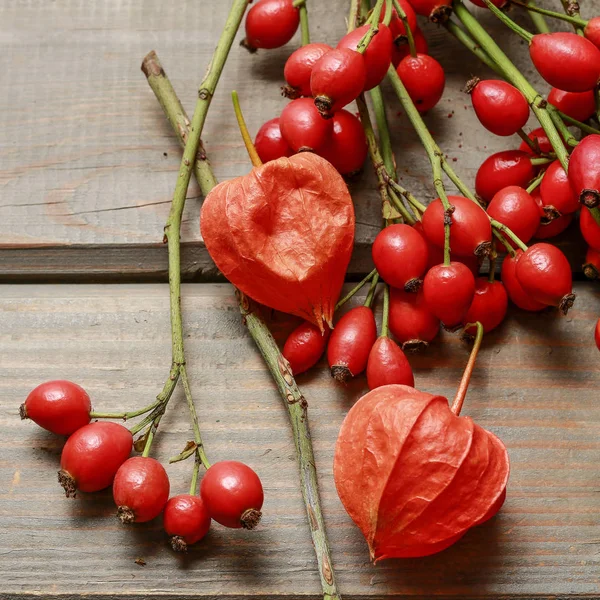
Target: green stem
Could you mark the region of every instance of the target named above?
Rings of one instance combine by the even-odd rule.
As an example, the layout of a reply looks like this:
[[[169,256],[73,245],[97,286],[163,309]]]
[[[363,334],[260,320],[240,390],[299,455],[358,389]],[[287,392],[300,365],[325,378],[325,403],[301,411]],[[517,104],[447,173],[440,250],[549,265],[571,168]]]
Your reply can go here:
[[[387,182],[391,192],[396,192],[406,199],[413,207],[415,209],[421,213],[425,212],[426,206],[419,201],[412,193],[407,190],[397,182],[391,179]]]
[[[180,371],[182,383],[192,423],[194,434],[194,439],[196,446],[196,454],[197,458],[206,469],[210,468],[210,464],[205,453],[199,425],[198,417],[191,391],[188,378],[186,367],[184,363],[181,367]]]
[[[492,284],[495,280],[495,275],[497,259],[496,238],[492,237],[492,241],[491,250],[489,256],[489,265],[488,282]]]
[[[482,62],[495,72],[503,78],[504,74],[501,69],[477,43],[473,38],[454,22],[449,20],[443,24],[450,33]]]
[[[544,156],[545,157],[533,157],[529,160],[533,166],[543,166],[551,163],[555,161],[556,157],[552,156],[548,157]]]
[[[529,44],[531,43],[534,36],[515,22],[489,0],[483,0],[489,10],[510,29],[522,38]]]
[[[389,337],[389,295],[390,293],[388,284],[384,284],[384,289],[383,312],[382,320],[381,337]]]
[[[543,15],[536,11],[535,10],[537,7],[533,0],[528,0],[526,3],[527,10],[532,23],[536,28],[539,33],[550,33],[551,31],[546,20]]]
[[[370,95],[376,120],[379,142],[379,147],[385,168],[389,177],[395,180],[397,178],[396,169],[396,165],[392,147],[388,124],[383,97],[380,86],[377,86],[370,91]]]
[[[521,250],[526,251],[528,247],[522,242],[518,236],[511,231],[508,227],[494,219],[490,219],[490,222],[493,228],[501,232],[505,235],[517,245]]]
[[[379,32],[379,22],[384,0],[377,0],[377,2],[369,20],[370,25],[369,29],[365,34],[356,47],[356,51],[360,53],[364,53],[372,39]]]
[[[517,133],[521,139],[525,142],[532,151],[534,155],[540,155],[540,150],[539,145],[537,142],[537,137],[535,140],[530,138],[524,131],[522,128]]]
[[[566,143],[570,146],[575,146],[579,143],[577,139],[572,135],[568,128],[565,124],[558,111],[551,105],[547,105],[546,109],[552,120],[557,130]]]
[[[546,171],[544,170],[534,179],[526,189],[527,192],[531,194],[531,192],[535,190],[541,183],[545,175]]]
[[[299,9],[300,22],[301,36],[301,42],[302,46],[308,45],[310,42],[310,33],[309,28],[308,13],[307,9],[306,2],[303,2]]]
[[[564,10],[569,16],[579,18],[579,14],[580,8],[579,3],[575,0],[560,0]],[[573,25],[576,32],[579,36],[584,36],[584,32],[582,28],[576,25]]]
[[[389,3],[386,3],[386,9],[384,15],[383,21],[382,21],[387,27],[390,24],[393,12],[393,6],[391,2],[387,2]]]
[[[413,33],[409,26],[408,19],[407,15],[403,8],[400,4],[398,0],[393,0],[393,4],[395,9],[403,24],[405,29],[405,34],[408,42],[410,55],[414,58],[417,54],[416,46]]]
[[[201,461],[198,455],[196,453],[190,484],[190,489],[189,494],[193,496],[197,494],[198,488],[199,470],[200,472]]]
[[[153,422],[155,418],[163,412],[164,412],[165,408],[164,402],[161,400],[158,404],[156,408],[143,419],[134,426],[130,430],[133,436],[144,429]],[[173,374],[174,370],[172,369],[171,373]],[[174,390],[175,385],[173,385]]]
[[[569,16],[569,15],[546,9],[539,7],[532,2],[522,2],[519,0],[510,0],[510,3],[525,8],[531,12],[565,21],[579,27],[584,27],[588,22],[578,17]],[[549,32],[549,30],[542,32],[543,33]]]
[[[358,27],[358,23],[360,10],[360,0],[351,0],[350,6],[349,17],[348,22],[347,33],[351,32]]]
[[[157,400],[149,405],[141,409],[135,411],[118,413],[105,413],[92,411],[90,414],[90,419],[120,419],[126,421],[130,419],[147,413],[153,410],[161,403]]]
[[[498,231],[494,229],[492,231],[494,239],[495,238],[502,243],[510,255],[514,257],[516,253],[514,249],[505,236],[504,236]]]
[[[238,127],[246,148],[249,157],[253,166],[256,167],[262,166],[262,162],[255,147],[245,122],[239,101],[238,93],[234,90],[231,94],[235,115],[238,123]]]
[[[473,347],[470,354],[469,359],[461,380],[458,390],[451,407],[452,412],[459,417],[464,402],[476,360],[483,338],[483,328],[481,323],[478,321],[475,323],[470,323],[465,326],[465,331],[475,326],[477,330]]]
[[[377,274],[377,269],[374,269],[365,277],[353,288],[340,300],[337,303],[335,307],[335,312],[340,308],[349,300],[368,282]]]
[[[587,124],[577,120],[564,113],[560,111],[556,110],[556,111],[562,120],[578,128],[582,131],[586,133],[593,134],[600,134],[600,129],[597,129]]]
[[[380,274],[376,273],[371,282],[370,288],[364,303],[364,306],[369,308],[371,307],[379,280],[379,275]]]

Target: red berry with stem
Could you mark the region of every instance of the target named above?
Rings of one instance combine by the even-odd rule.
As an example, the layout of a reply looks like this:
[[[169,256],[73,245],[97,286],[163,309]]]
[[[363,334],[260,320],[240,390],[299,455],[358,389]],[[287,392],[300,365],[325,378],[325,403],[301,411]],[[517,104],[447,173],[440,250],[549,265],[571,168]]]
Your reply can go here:
[[[222,525],[231,528],[237,528],[254,529],[258,524],[262,515],[261,510],[264,499],[263,488],[259,477],[250,467],[243,463],[236,461],[222,461],[214,464],[207,470],[201,482],[200,493],[203,501],[209,513],[213,519]]]
[[[496,193],[487,207],[487,212],[490,217],[508,227],[525,243],[531,239],[539,227],[541,217],[539,208],[532,196],[523,188],[516,186],[509,186]],[[497,247],[498,251],[506,251],[504,245],[499,243]]]
[[[596,250],[593,248],[588,247],[586,254],[585,262],[582,267],[584,274],[588,279],[596,280],[600,278],[600,251]]]
[[[367,383],[370,390],[386,385],[397,384],[414,387],[414,376],[406,355],[398,345],[398,344],[386,336],[380,336],[372,347],[369,355],[366,374],[367,374]]]
[[[415,12],[420,15],[427,17],[434,23],[443,23],[447,21],[452,12],[452,0],[409,0]]]
[[[440,322],[427,306],[422,290],[416,293],[408,293],[398,289],[390,288],[389,326],[393,335],[402,345],[403,350],[410,351],[425,348],[439,334]]]
[[[572,191],[567,174],[558,160],[556,160],[548,166],[540,186],[540,192],[542,201],[544,206],[551,206],[563,215],[576,212],[580,206],[578,199]]]
[[[366,367],[370,351],[377,338],[377,329],[374,314],[370,307],[360,306],[352,309],[342,316],[332,332],[327,349],[327,356],[332,376],[339,382],[345,382],[363,372]]]
[[[545,304],[559,307],[565,315],[575,301],[575,296],[572,292],[572,274],[570,266],[564,254],[557,247],[547,243],[536,243],[523,253],[518,262],[516,268],[517,278],[523,289],[532,299]]]
[[[499,281],[490,282],[487,277],[481,277],[476,279],[475,286],[475,295],[467,313],[463,319],[463,325],[479,321],[482,325],[485,333],[491,331],[500,325],[506,316],[508,304],[508,298],[506,290],[503,284]],[[465,330],[468,333],[473,335],[477,332],[475,327],[471,327]]]
[[[341,175],[351,175],[358,172],[362,168],[368,152],[366,137],[360,120],[350,112],[343,109],[334,114],[332,119],[333,127],[332,133],[328,141],[316,152],[331,163]]]
[[[164,467],[156,460],[149,457],[140,456],[130,458],[121,465],[115,476],[113,484],[113,498],[118,508],[117,515],[123,523],[138,523],[150,521],[159,515],[163,510],[168,500],[170,488],[170,482]]]
[[[413,8],[408,0],[399,0],[398,4],[400,5],[405,14],[408,25],[413,34],[418,30],[417,16]],[[402,20],[399,16],[395,8],[392,8],[392,17],[389,26],[394,40],[399,36],[406,36],[406,29]],[[386,9],[386,3],[384,0],[380,17],[380,23],[384,20]]]
[[[439,62],[429,55],[417,53],[415,57],[409,55],[402,59],[397,68],[397,72],[414,104],[421,113],[428,111],[436,105],[442,96],[445,85],[445,73]]]
[[[531,162],[531,156],[525,152],[517,150],[508,150],[493,154],[486,159],[478,169],[475,182],[476,193],[488,204],[497,192],[506,187],[514,185],[525,188],[535,176],[536,171]]]
[[[21,419],[30,419],[43,428],[56,434],[63,435],[69,435],[90,422],[91,401],[84,389],[75,383],[65,380],[53,380],[41,384],[31,391],[24,403],[20,407],[20,413]]]
[[[600,204],[600,135],[594,134],[586,137],[576,146],[571,155],[569,163],[568,176],[571,187],[575,195],[581,203],[590,208],[592,208]]]
[[[286,63],[284,69],[284,77],[287,83],[282,89],[283,95],[292,99],[302,96],[311,96],[310,79],[313,67],[321,57],[332,49],[328,44],[320,43],[310,43],[299,48],[291,54]]]
[[[401,60],[405,57],[410,55],[410,49],[407,38],[400,36],[396,36],[395,39],[392,50],[392,63],[396,69],[397,68]],[[429,50],[427,41],[421,29],[416,27],[413,32],[413,38],[417,54],[428,54]]]
[[[600,48],[600,17],[594,17],[590,19],[584,29],[584,34],[587,39],[591,42],[598,48]]]
[[[594,335],[596,347],[600,350],[600,319],[598,319],[597,323],[596,323]]]
[[[262,125],[257,134],[254,143],[255,147],[262,162],[266,162],[280,158],[292,156],[293,152],[287,142],[282,135],[279,122],[279,118],[275,118],[268,121]]]
[[[454,209],[451,216],[452,222],[450,229],[450,247],[453,253],[460,256],[485,256],[489,252],[492,234],[490,220],[487,214],[478,204],[464,197],[451,195],[447,197]],[[429,204],[422,217],[422,224],[424,233],[428,241],[440,248],[444,248],[444,226],[445,212],[441,200],[438,198]]]
[[[405,224],[395,224],[384,228],[376,237],[372,247],[372,256],[374,264],[383,280],[395,288],[403,289],[408,292],[415,292],[422,286],[422,278],[427,268],[428,256],[428,248],[426,240],[415,228]]]
[[[589,40],[574,33],[566,32],[555,32],[534,35],[529,47],[531,59],[539,73],[550,85],[569,92],[583,92],[594,89],[600,78],[600,50]]]
[[[553,152],[554,150],[543,128],[539,127],[531,131],[528,136],[531,140],[537,142],[541,154],[547,154]],[[531,155],[535,154],[529,145],[524,141],[522,141],[518,149]],[[533,168],[537,171],[544,168],[544,164],[539,166]]]
[[[247,13],[245,24],[246,37],[241,44],[252,52],[259,48],[270,49],[281,47],[290,41],[298,28],[300,20],[298,9],[293,6],[293,0],[258,0]]]
[[[305,321],[291,332],[284,345],[282,353],[290,365],[293,374],[297,375],[306,371],[315,366],[324,353],[330,334],[330,330],[327,326],[323,335],[319,328],[312,323]]]
[[[529,105],[523,94],[516,88],[507,82],[498,80],[481,80],[474,78],[468,82],[466,90],[470,93],[474,110],[479,120],[486,129],[498,136],[509,136],[516,133],[525,126],[529,117]]]
[[[516,306],[526,311],[535,312],[539,311],[547,307],[547,304],[536,301],[527,294],[519,282],[516,275],[516,268],[519,261],[523,254],[522,249],[517,249],[515,255],[507,255],[502,262],[501,273],[502,281],[509,298]]]
[[[546,223],[542,222],[534,235],[534,239],[548,239],[556,236],[566,230],[571,223],[574,217],[573,213],[559,216]]]
[[[133,441],[131,432],[124,426],[116,423],[100,421],[85,425],[72,434],[66,442],[61,455],[61,468],[58,474],[58,479],[65,491],[67,497],[75,497],[76,491],[87,492],[95,492],[110,486],[118,469],[128,458],[132,449]]]
[[[311,92],[314,97],[314,102],[320,114],[326,118],[330,118],[336,112],[357,98],[364,89],[367,76],[364,55],[348,48],[337,48],[328,52],[315,63],[311,75]]]
[[[475,279],[471,271],[464,264],[457,262],[452,262],[448,265],[441,264],[430,269],[427,273],[424,280],[423,289],[425,300],[429,309],[448,329],[452,329],[460,325],[472,302],[475,291]]]
[[[283,110],[279,119],[282,136],[294,152],[305,151],[317,151],[328,142],[332,134],[333,128],[331,120],[326,120],[321,117],[311,98],[299,98],[290,102]]]
[[[590,90],[582,92],[569,92],[553,87],[548,96],[548,102],[556,107],[560,111],[578,121],[585,121],[592,116],[595,111],[595,104],[594,91]]]
[[[580,227],[583,237],[589,246],[595,250],[600,251],[600,227],[587,207],[583,207],[580,216]]]
[[[182,494],[169,499],[164,509],[163,518],[163,524],[165,531],[171,538],[171,544],[174,551],[183,552],[187,551],[188,547],[200,541],[208,532],[211,522],[211,518],[200,496]]]
[[[391,30],[381,22],[378,26],[378,32],[372,39],[363,55],[366,71],[366,80],[362,91],[367,91],[378,85],[384,78],[391,63],[393,40]],[[370,28],[369,24],[359,27],[342,38],[337,45],[337,49],[346,48],[352,50],[356,50],[358,45]]]

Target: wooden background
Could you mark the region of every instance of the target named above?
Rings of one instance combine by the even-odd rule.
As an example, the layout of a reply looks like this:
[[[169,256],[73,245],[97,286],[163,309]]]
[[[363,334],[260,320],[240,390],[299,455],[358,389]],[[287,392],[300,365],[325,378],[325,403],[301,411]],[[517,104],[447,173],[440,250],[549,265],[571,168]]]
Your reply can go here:
[[[216,525],[207,538],[185,557],[171,553],[159,521],[126,529],[116,521],[110,492],[68,501],[55,481],[62,441],[18,417],[18,406],[36,384],[51,378],[73,378],[89,391],[96,407],[108,410],[146,405],[160,389],[170,361],[168,290],[165,284],[89,285],[89,281],[165,281],[167,271],[166,248],[160,243],[181,153],[139,68],[143,55],[155,48],[189,112],[230,2],[134,0],[1,0],[0,13],[0,281],[0,441],[0,597],[107,598],[162,597],[295,598],[318,597],[320,590],[296,474],[294,450],[284,409],[259,356],[243,327],[228,284],[184,285],[183,304],[189,367],[210,458],[244,460],[260,473],[266,492],[264,524],[255,532],[230,531]],[[467,534],[459,544],[434,557],[369,565],[366,545],[337,498],[331,473],[333,444],[341,421],[354,400],[366,391],[363,378],[345,387],[335,386],[323,366],[298,380],[308,400],[324,506],[340,588],[345,598],[386,597],[600,597],[600,525],[598,359],[591,333],[598,311],[598,287],[580,282],[576,306],[566,318],[512,311],[508,321],[486,339],[464,412],[503,437],[513,462],[508,501],[497,518]],[[283,64],[299,38],[285,48],[250,56],[235,45],[209,114],[204,140],[220,180],[248,172],[249,164],[232,117],[229,93],[237,88],[252,132],[283,108],[279,94]],[[492,138],[477,124],[462,88],[468,76],[487,72],[440,28],[424,26],[434,55],[443,63],[449,80],[443,100],[426,121],[469,183],[487,153],[517,146],[519,139]],[[420,389],[452,396],[468,354],[456,336],[446,334],[428,352],[411,359]],[[431,199],[430,175],[423,151],[386,87],[392,133],[404,184],[425,200]],[[368,246],[379,226],[379,203],[368,165],[362,180],[351,185],[357,211],[357,242],[351,277],[371,269]],[[199,190],[193,184],[184,218],[183,272],[186,279],[214,281],[216,274],[198,234]],[[179,391],[163,422],[156,448],[162,460],[178,452],[192,435]],[[344,32],[345,0],[310,1],[312,39],[333,42]],[[484,13],[484,23],[536,83],[524,47]],[[169,466],[173,494],[186,491],[191,463]],[[574,226],[563,242],[575,266],[583,257]],[[278,314],[271,325],[281,341],[295,322]],[[600,0],[584,2],[584,15],[599,10]]]

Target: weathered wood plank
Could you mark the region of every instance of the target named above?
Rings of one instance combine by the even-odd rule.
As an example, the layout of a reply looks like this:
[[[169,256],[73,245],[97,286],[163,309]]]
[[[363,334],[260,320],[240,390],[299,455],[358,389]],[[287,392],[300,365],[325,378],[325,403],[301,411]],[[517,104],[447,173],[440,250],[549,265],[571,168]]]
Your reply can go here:
[[[206,540],[185,557],[172,555],[159,522],[126,529],[117,522],[109,492],[74,500],[64,498],[54,478],[62,441],[17,418],[18,406],[32,387],[49,378],[64,377],[78,381],[90,392],[96,406],[107,410],[144,405],[159,391],[170,360],[167,287],[156,285],[0,286],[0,361],[2,373],[0,388],[0,595],[76,598],[87,593],[102,598],[154,597],[166,594],[174,598],[318,597],[319,586],[296,475],[293,444],[280,401],[258,354],[243,327],[229,285],[184,286],[183,297],[188,361],[209,455],[214,460],[233,458],[246,461],[262,475],[266,493],[263,525],[255,532],[230,531],[216,525]],[[439,555],[420,560],[388,561],[374,567],[369,564],[366,545],[338,501],[332,477],[332,448],[342,419],[352,402],[366,390],[363,378],[344,388],[336,387],[323,367],[298,379],[307,397],[325,510],[340,585],[345,598],[397,596],[478,598],[600,595],[599,521],[600,409],[597,402],[600,374],[591,332],[599,311],[600,292],[590,284],[579,284],[576,306],[566,318],[513,311],[508,321],[486,339],[463,412],[503,437],[513,462],[507,503],[497,518],[467,534],[461,542]],[[468,353],[456,336],[445,334],[427,353],[411,358],[419,388],[449,396],[454,392]],[[179,393],[163,422],[157,444],[158,456],[164,459],[178,452],[191,435],[183,399]],[[186,490],[191,463],[168,466],[174,494]],[[277,313],[271,327],[280,341],[296,322]],[[148,561],[145,568],[133,563],[138,556]]]
[[[65,278],[82,279],[124,273],[155,279],[165,277],[165,251],[159,249],[180,156],[179,148],[139,68],[142,57],[155,47],[188,111],[193,107],[196,90],[228,10],[229,2],[200,3],[185,0],[172,7],[158,0],[106,1],[90,6],[77,0],[6,0],[0,4],[0,68],[4,93],[0,97],[0,273],[4,279],[43,278],[49,271]],[[281,111],[286,101],[279,95],[284,61],[298,42],[299,35],[286,48],[252,55],[234,46],[213,103],[204,138],[219,180],[245,174],[250,167],[233,118],[229,94],[232,89],[238,89],[251,132]],[[475,121],[469,100],[461,91],[468,76],[487,72],[441,28],[424,25],[433,55],[442,61],[447,73],[447,89],[442,102],[426,119],[441,144],[469,183],[486,153],[518,145],[518,138],[506,140],[487,134]],[[428,202],[433,194],[426,157],[407,120],[398,115],[398,106],[387,89],[391,129],[403,183]],[[356,203],[358,256],[364,256],[380,224],[379,200],[369,166],[363,178],[351,186]],[[184,270],[199,277],[211,264],[198,233],[199,191],[195,183],[190,190],[183,226],[183,238],[193,249]],[[310,7],[313,39],[333,42],[343,34],[347,0],[312,3]],[[489,14],[483,14],[486,25],[501,41],[529,77],[539,84],[523,47]],[[365,270],[360,259],[350,265],[354,273]],[[573,262],[580,262],[581,249],[579,245]],[[600,7],[600,0],[592,0],[589,5]]]

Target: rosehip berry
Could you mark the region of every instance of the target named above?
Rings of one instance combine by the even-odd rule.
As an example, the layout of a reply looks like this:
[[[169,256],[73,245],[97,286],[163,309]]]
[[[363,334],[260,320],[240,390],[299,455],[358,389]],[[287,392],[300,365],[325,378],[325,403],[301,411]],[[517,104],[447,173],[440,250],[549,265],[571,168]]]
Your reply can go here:
[[[308,370],[316,364],[324,353],[330,334],[330,329],[326,327],[325,334],[322,334],[318,327],[311,323],[305,321],[291,332],[284,345],[282,353],[290,365],[292,372],[295,376]]]
[[[342,316],[332,332],[327,349],[327,355],[332,377],[342,383],[362,373],[366,367],[370,351],[377,338],[377,329],[373,312],[369,307],[361,306],[352,309]]]
[[[540,187],[540,192],[542,200],[544,206],[551,206],[563,215],[576,212],[580,206],[578,199],[572,191],[567,174],[557,159],[548,166]]]
[[[362,91],[367,91],[378,85],[384,78],[391,63],[393,42],[391,30],[381,22],[378,27],[378,33],[374,36],[363,54],[366,71],[366,80]],[[368,24],[357,28],[343,37],[338,43],[337,48],[346,48],[352,50],[356,50],[358,45],[370,28]]]
[[[542,221],[533,237],[536,239],[548,239],[556,236],[566,230],[573,220],[573,213],[570,214],[562,215],[547,222]]]
[[[289,102],[280,115],[280,126],[283,137],[294,152],[319,150],[331,138],[333,127],[331,120],[322,119],[311,98],[300,98]]]
[[[409,0],[415,12],[420,15],[427,17],[434,23],[443,23],[448,20],[452,12],[452,0]]]
[[[547,154],[554,151],[554,150],[543,128],[539,127],[531,131],[528,135],[530,139],[537,142],[541,154]],[[534,153],[528,144],[524,141],[522,141],[518,149],[531,155],[534,155]],[[540,170],[545,167],[540,165],[534,167],[535,171]]]
[[[531,59],[539,73],[550,85],[569,92],[583,92],[594,89],[600,78],[600,50],[589,40],[574,33],[566,32],[556,32],[534,35],[529,48]]]
[[[591,42],[598,48],[600,48],[600,17],[594,17],[590,19],[584,29],[584,34],[587,39]]]
[[[91,400],[83,388],[72,382],[64,380],[55,380],[41,384],[31,391],[24,403],[20,407],[20,413],[21,419],[30,419],[43,428],[56,434],[63,435],[69,435],[90,422]]]
[[[596,323],[594,335],[596,347],[600,350],[600,319],[598,319],[597,323]]]
[[[594,249],[600,252],[600,227],[587,207],[583,207],[580,216],[580,227],[583,237],[589,246]]]
[[[530,194],[523,188],[516,186],[508,186],[495,194],[486,210],[489,216],[508,227],[525,243],[531,239],[539,227],[541,215],[537,204]],[[507,251],[502,243],[498,243],[497,250],[502,251]]]
[[[254,529],[258,524],[262,515],[261,510],[264,500],[263,487],[257,474],[248,466],[243,463],[235,461],[222,461],[212,465],[206,472],[201,482],[200,491],[202,499],[211,517],[220,524],[230,528],[237,528]]]
[[[586,254],[585,262],[582,266],[584,274],[588,279],[597,280],[600,276],[600,251],[588,247]]]
[[[312,68],[321,57],[332,49],[329,45],[322,43],[311,43],[297,49],[290,56],[286,62],[284,69],[284,77],[287,83],[282,89],[283,95],[291,99],[294,99],[300,96],[311,96],[310,79]]]
[[[491,331],[501,324],[507,314],[508,298],[504,285],[499,281],[490,282],[486,277],[476,278],[475,285],[475,295],[467,313],[463,319],[463,325],[479,321],[483,327],[484,333]],[[469,334],[476,334],[476,327],[471,327],[465,330]]]
[[[508,150],[493,154],[486,159],[479,168],[476,177],[475,183],[476,193],[488,204],[497,192],[506,187],[513,185],[526,188],[528,184],[535,176],[535,170],[531,162],[531,157],[527,153],[516,150]]]
[[[71,435],[65,444],[61,456],[61,468],[58,474],[58,480],[64,489],[67,497],[75,497],[76,491],[87,492],[95,492],[110,486],[118,469],[128,458],[132,449],[133,441],[131,432],[124,426],[116,423],[100,421],[88,424],[80,428]]]
[[[452,252],[460,256],[483,256],[487,255],[491,246],[492,231],[489,218],[485,211],[478,205],[470,200],[461,196],[448,196],[449,201],[454,210],[451,215],[452,223],[450,227],[450,245]],[[422,217],[422,224],[424,233],[428,241],[441,249],[444,245],[444,223],[445,215],[443,206],[439,198],[429,204]]]
[[[168,500],[170,488],[169,478],[162,464],[153,458],[140,456],[130,458],[121,465],[115,476],[113,484],[113,495],[115,503],[118,507],[117,515],[123,523],[138,523],[150,521],[159,515],[163,510]]]
[[[163,524],[165,531],[170,537],[173,550],[179,552],[186,552],[188,547],[200,541],[208,532],[211,522],[211,518],[200,496],[182,494],[169,499],[164,509],[163,518]]]
[[[497,80],[481,80],[474,78],[467,83],[467,90],[471,97],[474,110],[479,120],[486,129],[498,136],[509,136],[516,133],[525,126],[529,117],[529,105],[525,97],[518,89],[506,82]]]
[[[422,286],[422,278],[427,268],[428,256],[427,242],[421,234],[411,226],[403,224],[395,224],[384,228],[376,237],[372,247],[372,256],[374,264],[383,280],[395,288],[403,289],[408,292],[415,292]]]
[[[343,109],[334,114],[332,119],[333,129],[329,140],[316,152],[328,161],[343,175],[351,175],[357,173],[362,168],[368,152],[366,137],[360,119]]]
[[[401,61],[404,57],[411,55],[407,37],[401,35],[399,36],[395,36],[392,51],[392,63],[396,69]],[[417,54],[423,54],[427,55],[429,51],[428,43],[421,29],[417,27],[413,30],[413,38]],[[390,23],[390,25],[393,34],[394,32]]]
[[[519,282],[516,275],[516,268],[519,261],[523,254],[522,249],[517,249],[515,256],[507,255],[502,262],[501,273],[502,281],[509,298],[516,306],[526,311],[535,312],[539,311],[547,307],[547,304],[536,301],[527,294]]]
[[[331,118],[333,114],[357,98],[364,89],[367,75],[365,61],[363,55],[348,48],[337,48],[330,51],[320,58],[313,67],[310,85],[315,105],[323,118]]]
[[[553,87],[548,96],[548,102],[556,107],[560,111],[578,121],[585,121],[592,116],[595,111],[595,104],[594,91],[590,90],[583,92],[569,92]]]
[[[402,345],[403,350],[408,351],[418,350],[426,347],[437,336],[440,326],[440,320],[428,309],[422,290],[416,293],[408,293],[391,287],[390,292],[389,323],[390,330],[394,336]]]
[[[430,269],[427,273],[424,280],[423,289],[425,300],[430,311],[450,330],[460,325],[472,302],[475,292],[475,279],[472,273],[464,264],[457,262],[451,262],[450,265],[438,265]]]
[[[564,254],[555,246],[545,243],[538,243],[533,245],[520,257],[516,267],[516,276],[524,291],[533,299],[548,305],[559,307],[562,312],[566,314],[575,301],[575,296],[572,292],[572,274],[570,266]]]
[[[369,354],[367,369],[367,382],[370,390],[386,385],[396,384],[414,387],[414,378],[412,370],[405,354],[396,342],[385,336],[381,336],[376,341]]]
[[[280,158],[292,156],[293,152],[286,141],[283,137],[280,129],[279,118],[275,118],[268,121],[262,125],[257,134],[254,143],[255,147],[262,162],[266,162]]]
[[[445,76],[443,68],[438,61],[426,54],[418,54],[414,57],[409,55],[402,59],[397,68],[397,72],[408,93],[419,112],[423,113],[434,107],[438,102],[442,96],[445,85]]]
[[[259,0],[247,13],[245,24],[246,37],[241,44],[253,53],[257,48],[270,49],[281,47],[290,41],[298,28],[300,18],[298,9],[293,6],[293,0]]]
[[[592,208],[600,204],[600,135],[594,134],[586,137],[576,146],[571,155],[569,163],[568,177],[572,190],[581,203],[590,208]]]

